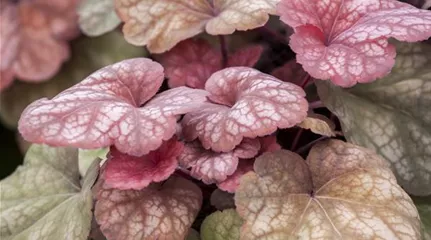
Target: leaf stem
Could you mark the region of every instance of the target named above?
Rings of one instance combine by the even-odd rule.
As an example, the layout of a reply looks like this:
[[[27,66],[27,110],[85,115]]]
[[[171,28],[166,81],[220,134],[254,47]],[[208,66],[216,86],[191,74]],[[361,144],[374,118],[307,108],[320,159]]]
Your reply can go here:
[[[296,152],[296,153],[300,154],[304,152],[308,149],[310,148],[316,143],[320,141],[324,140],[328,138],[327,136],[323,136],[319,138],[314,140],[299,148]]]
[[[307,85],[311,79],[311,76],[307,73],[304,78],[300,86],[304,89]]]
[[[222,64],[223,68],[226,68],[228,64],[228,51],[225,36],[223,35],[219,35],[219,40],[220,46],[222,57]]]
[[[325,107],[322,101],[321,100],[317,100],[319,101],[316,101],[309,103],[309,108],[312,109],[322,108]]]
[[[295,151],[295,150],[297,146],[301,136],[304,130],[303,128],[300,128],[297,133],[292,143],[291,147],[291,151]]]

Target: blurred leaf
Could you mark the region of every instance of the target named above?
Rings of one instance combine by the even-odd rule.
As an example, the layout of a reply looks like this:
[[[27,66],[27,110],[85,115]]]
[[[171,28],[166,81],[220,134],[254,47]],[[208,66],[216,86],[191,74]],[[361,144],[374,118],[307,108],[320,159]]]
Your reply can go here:
[[[79,82],[93,72],[103,67],[125,59],[145,56],[146,52],[144,48],[132,46],[126,42],[120,32],[115,31],[96,38],[91,38],[83,37],[72,43],[72,56],[71,60],[64,64],[61,71],[51,79],[45,82],[37,84],[26,83],[17,81],[10,87],[3,92],[0,97],[0,118],[9,128],[16,128],[20,115],[27,105],[36,100],[44,97],[51,98],[71,86]]]
[[[47,240],[54,239],[70,239],[83,240],[87,239],[91,225],[93,200],[91,189],[98,175],[99,167],[98,161],[94,163],[85,177],[81,189],[77,160],[77,150],[66,148],[54,148],[41,145],[32,145],[26,155],[24,162],[12,175],[0,182],[1,195],[0,216],[0,235],[8,240],[29,239]]]
[[[98,149],[89,149],[91,150],[83,149],[79,149],[78,154],[78,161],[79,171],[82,177],[83,176],[84,176],[91,165],[96,159],[100,159],[101,161],[101,166],[106,159],[107,159],[107,155],[109,152],[109,148],[100,148]]]
[[[81,29],[86,35],[91,36],[99,36],[112,30],[116,28],[121,22],[115,11],[114,6],[114,0],[84,0],[81,4],[78,9],[79,19],[79,24]]]
[[[223,211],[218,211],[213,213],[206,218],[203,222],[201,228],[201,236],[202,240],[240,240],[240,228],[243,222],[241,218],[235,210],[236,209],[227,209]]]
[[[417,208],[421,219],[422,227],[422,239],[425,240],[431,240],[431,194],[430,196],[424,197],[412,197],[413,200],[416,205]]]

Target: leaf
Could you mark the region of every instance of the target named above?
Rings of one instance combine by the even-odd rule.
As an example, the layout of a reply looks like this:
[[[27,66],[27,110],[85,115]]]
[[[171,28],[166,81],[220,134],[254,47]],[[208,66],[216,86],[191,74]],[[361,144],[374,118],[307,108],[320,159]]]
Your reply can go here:
[[[78,152],[78,161],[79,171],[81,176],[85,176],[86,173],[89,168],[95,160],[102,162],[99,164],[103,165],[107,158],[107,154],[109,153],[109,148],[100,148],[98,149],[92,149],[88,150],[84,149],[79,149]]]
[[[388,74],[393,66],[396,53],[394,46],[388,43],[388,38],[394,38],[401,41],[414,42],[425,40],[431,36],[431,12],[415,8],[411,5],[394,0],[351,0],[322,2],[318,0],[282,0],[277,7],[282,21],[295,28],[295,32],[290,39],[290,45],[293,51],[297,53],[296,59],[312,77],[323,80],[330,79],[334,84],[344,87],[349,87],[359,83],[371,82]]]
[[[98,174],[98,162],[95,162],[84,179],[81,189],[77,162],[78,154],[76,149],[60,148],[53,148],[41,145],[32,145],[26,155],[24,162],[12,175],[0,182],[1,198],[0,212],[1,216],[0,228],[1,236],[8,240],[19,239],[38,239],[42,240],[55,239],[78,239],[86,240],[90,230],[92,215],[91,209],[93,205],[91,189]]]
[[[188,234],[186,238],[186,240],[200,240],[200,236],[199,232],[198,232],[195,230],[191,228],[190,227]]]
[[[431,206],[429,202],[429,198],[428,197],[428,202],[416,202],[416,206],[418,210],[421,219],[422,231],[422,239],[425,240],[430,240],[431,238]]]
[[[16,77],[24,81],[33,82],[39,82],[44,81],[55,75],[59,70],[63,62],[69,58],[68,41],[79,35],[79,31],[77,31],[77,17],[75,11],[78,0],[64,1],[55,1],[45,0],[43,1],[23,1],[17,2],[3,1],[0,16],[2,24],[1,36],[1,73],[2,81],[1,88],[5,88]],[[39,49],[49,49],[49,51],[42,51]]]
[[[431,112],[429,108],[431,101],[429,97],[431,90],[431,72],[429,67],[431,63],[431,48],[425,44],[398,44],[398,55],[395,66],[390,75],[371,84],[365,84],[349,89],[343,89],[321,82],[317,83],[319,95],[326,106],[340,119],[343,132],[348,141],[374,150],[390,163],[399,183],[407,192],[417,195],[429,195],[431,191],[431,150],[429,146],[431,139]]]
[[[236,209],[229,209],[222,211],[218,211],[213,213],[207,217],[205,219],[202,224],[201,229],[201,236],[202,240],[239,240],[240,234],[240,228],[243,222],[241,218],[235,210]]]
[[[270,74],[277,78],[286,82],[290,82],[295,84],[299,86],[301,86],[304,81],[305,78],[308,77],[308,73],[304,71],[304,70],[301,65],[297,63],[295,59],[289,61],[283,65],[275,69]]]
[[[224,181],[230,175],[234,173],[238,165],[239,158],[251,158],[257,155],[261,146],[257,139],[244,139],[235,149],[229,152],[215,152],[211,150],[204,149],[198,141],[191,142],[186,144],[184,150],[179,157],[179,163],[181,167],[187,169],[191,168],[190,175],[195,178],[201,180],[206,184],[210,184]]]
[[[172,240],[181,240],[185,238],[202,204],[202,194],[200,190],[196,185],[189,181],[175,176],[173,176],[163,183],[153,183],[146,188],[141,190],[132,190],[102,189],[98,192],[95,213],[96,219],[100,226],[102,231],[108,240],[143,240],[147,239]]]
[[[125,190],[132,189],[139,190],[145,188],[152,182],[160,182],[166,180],[175,170],[178,165],[178,157],[183,151],[184,146],[174,138],[171,139],[165,142],[157,149],[141,157],[135,157],[120,152],[112,146],[104,173],[105,183],[107,187]]]
[[[222,190],[231,193],[235,193],[240,183],[240,180],[243,175],[251,171],[253,171],[253,166],[254,160],[245,159],[240,161],[234,173],[229,176],[223,181],[218,183],[217,186]]]
[[[150,52],[155,53],[162,53],[172,48],[181,41],[194,36],[204,31],[212,35],[226,35],[231,34],[236,30],[242,31],[252,29],[263,26],[268,20],[268,14],[275,14],[275,6],[280,0],[255,0],[251,2],[247,0],[217,0],[213,1],[201,0],[140,0],[131,2],[127,0],[115,0],[117,12],[121,20],[125,22],[123,29],[126,40],[131,43],[137,45],[146,45]]]
[[[317,144],[313,147],[306,161],[295,153],[285,150],[264,154],[256,159],[254,166],[255,171],[242,176],[240,185],[235,194],[235,203],[239,214],[245,221],[241,229],[241,239],[393,239],[420,239],[420,222],[418,213],[410,197],[397,185],[396,180],[385,160],[381,158],[373,152],[367,149],[337,140],[328,140]]]
[[[36,84],[20,82],[16,82],[11,87],[0,93],[0,116],[2,120],[9,128],[16,128],[20,115],[27,105],[36,100],[42,97],[51,98],[63,90],[77,83],[96,70],[103,67],[128,58],[140,57],[145,55],[145,50],[142,48],[135,47],[127,43],[119,32],[111,32],[100,37],[94,38],[87,38],[83,37],[72,43],[72,56],[71,60],[64,64],[61,71],[57,75],[45,82]]]
[[[212,206],[219,210],[222,210],[235,207],[234,198],[234,194],[224,191],[223,191],[219,189],[215,189],[212,193],[210,197],[210,202]]]
[[[51,99],[41,99],[28,106],[21,116],[19,123],[19,131],[27,141],[59,146],[70,146],[87,149],[99,148],[114,145],[119,151],[135,156],[142,156],[159,147],[163,140],[168,140],[174,135],[177,116],[190,111],[200,106],[205,101],[207,93],[205,91],[182,87],[169,90],[155,96],[164,79],[162,65],[145,58],[136,58],[127,60],[102,68],[82,81]]]
[[[204,89],[206,81],[214,73],[224,68],[221,52],[213,47],[206,41],[202,39],[189,39],[181,42],[169,51],[157,56],[157,60],[163,65],[166,70],[166,75],[168,78],[168,85],[172,88],[180,86],[187,86],[194,88]],[[230,67],[237,66],[244,66],[253,67],[259,59],[263,51],[263,47],[259,45],[251,45],[238,50],[228,56],[228,61],[227,65]]]
[[[184,138],[189,141],[199,138],[204,148],[216,151],[228,152],[235,148],[244,138],[254,138],[271,134],[279,128],[289,128],[301,122],[306,116],[308,104],[304,97],[305,93],[301,88],[293,84],[283,82],[269,75],[260,72],[254,69],[245,67],[231,67],[214,73],[206,83],[205,88],[210,94],[208,97],[212,103],[208,103],[198,111],[194,111],[185,115],[182,122]]]
[[[83,0],[78,9],[79,21],[79,25],[81,29],[86,35],[91,36],[99,36],[105,33],[109,32],[113,30],[119,25],[121,21],[117,15],[114,8],[114,0]]]
[[[308,129],[312,131],[313,133],[325,136],[330,137],[336,136],[335,131],[335,123],[334,123],[329,119],[323,115],[311,113],[308,114],[308,115],[298,126],[304,129]]]

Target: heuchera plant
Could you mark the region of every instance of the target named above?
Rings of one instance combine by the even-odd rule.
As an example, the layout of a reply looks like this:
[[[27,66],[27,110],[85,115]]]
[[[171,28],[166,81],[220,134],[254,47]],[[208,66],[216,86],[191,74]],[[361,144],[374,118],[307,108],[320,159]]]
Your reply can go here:
[[[74,239],[143,240],[222,239],[226,240],[283,239],[388,239],[428,239],[431,235],[431,202],[425,197],[431,193],[431,46],[426,41],[431,35],[431,12],[397,0],[87,0],[78,1],[22,0],[1,2],[1,89],[11,84],[14,76],[25,81],[40,81],[53,75],[68,57],[66,41],[77,35],[77,22],[84,34],[94,37],[112,32],[122,23],[124,39],[133,45],[146,47],[150,54],[107,64],[72,86],[51,98],[40,98],[27,106],[19,118],[18,129],[23,139],[31,143],[22,165],[9,177],[1,181],[0,232],[2,239]],[[284,50],[292,54],[287,60],[271,59],[275,52]],[[289,38],[274,29],[289,28],[294,32]],[[232,44],[235,35],[243,36],[240,44]],[[278,15],[272,21],[268,22],[269,14]]]

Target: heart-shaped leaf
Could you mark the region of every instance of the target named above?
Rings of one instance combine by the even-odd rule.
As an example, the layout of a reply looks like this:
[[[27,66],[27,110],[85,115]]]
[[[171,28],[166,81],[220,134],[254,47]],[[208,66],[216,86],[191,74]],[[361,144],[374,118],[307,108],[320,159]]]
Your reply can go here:
[[[203,39],[189,39],[181,42],[168,52],[157,56],[158,61],[164,66],[168,79],[168,83],[171,88],[181,86],[188,86],[194,88],[204,89],[207,80],[215,72],[224,68],[222,60],[222,56],[220,50],[213,48],[208,42]],[[263,48],[259,45],[252,45],[240,49],[229,55],[227,65],[228,67],[241,66],[253,67],[257,62],[262,54]]]
[[[102,189],[98,192],[95,213],[96,219],[99,224],[102,231],[108,240],[149,240],[153,239],[164,240],[182,240],[187,236],[189,229],[201,207],[202,201],[202,194],[199,188],[191,182],[182,178],[173,176],[163,183],[153,183],[146,188],[141,190],[132,190]]]
[[[146,45],[150,52],[155,53],[162,53],[172,48],[179,42],[198,34],[204,30],[211,35],[220,35],[231,34],[236,30],[247,30],[263,26],[269,18],[268,14],[275,14],[275,6],[280,0],[256,0],[252,1],[244,0],[178,0],[174,1],[170,0],[139,0],[135,1],[123,0],[115,0],[117,11],[120,17],[125,23],[123,30],[126,40],[131,43],[137,45]]]
[[[241,229],[241,239],[313,239],[420,239],[420,222],[418,213],[411,199],[397,183],[386,161],[370,150],[337,140],[331,140],[318,143],[313,147],[306,161],[295,153],[285,150],[264,154],[256,159],[254,166],[255,171],[242,176],[240,185],[235,194],[235,202],[238,212],[245,221]]]
[[[234,149],[244,138],[254,138],[271,134],[279,128],[289,128],[301,122],[307,116],[308,104],[304,97],[305,93],[300,87],[291,83],[287,83],[251,68],[243,67],[231,67],[214,73],[206,83],[205,88],[210,94],[208,97],[212,103],[208,103],[200,109],[186,114],[182,122],[184,138],[190,141],[199,138],[204,148],[220,152],[228,152]]]
[[[329,1],[323,2],[319,0],[282,0],[277,7],[282,21],[295,28],[295,32],[290,39],[290,46],[297,55],[296,59],[312,77],[324,80],[329,79],[338,86],[349,87],[359,82],[364,83],[373,81],[388,74],[393,66],[396,53],[394,47],[388,43],[387,38],[395,38],[401,41],[414,42],[428,39],[431,35],[431,12],[415,8],[411,5],[394,0],[357,0]]]
[[[201,236],[202,240],[239,240],[240,234],[240,228],[243,222],[241,218],[235,210],[236,209],[227,209],[222,211],[218,211],[213,213],[207,217],[206,217],[201,226]]]
[[[33,103],[26,108],[21,116],[19,123],[19,131],[27,141],[59,146],[72,146],[87,149],[99,148],[114,145],[119,151],[135,156],[142,156],[159,147],[164,140],[168,140],[175,134],[177,116],[183,114],[200,107],[206,99],[206,91],[182,87],[169,90],[154,96],[164,80],[163,69],[161,65],[146,58],[136,58],[127,60],[102,68],[82,81],[51,99],[41,99]]]
[[[51,98],[67,88],[77,83],[93,72],[107,65],[130,58],[141,57],[146,54],[144,49],[130,45],[124,39],[121,33],[117,32],[111,32],[100,37],[94,38],[89,38],[83,37],[72,43],[72,56],[71,60],[64,64],[61,71],[55,76],[46,82],[35,84],[20,82],[16,82],[10,87],[0,94],[0,114],[1,120],[11,128],[16,128],[20,116],[24,109],[32,102],[43,97]]]
[[[152,182],[160,182],[166,180],[175,170],[178,165],[178,157],[183,151],[183,144],[177,141],[175,137],[165,142],[157,149],[143,156],[139,157],[131,156],[118,151],[115,147],[111,147],[110,153],[104,171],[105,185],[109,187],[126,190],[129,189],[134,189],[139,190],[145,188]]]
[[[121,21],[117,15],[114,8],[114,0],[83,0],[78,9],[79,21],[79,25],[81,29],[86,35],[91,36],[98,36],[113,30],[119,25]]]
[[[0,230],[1,236],[8,240],[29,239],[49,240],[54,239],[67,239],[86,240],[90,231],[93,205],[91,188],[98,174],[99,162],[94,162],[83,181],[82,188],[79,181],[78,160],[78,153],[77,149],[53,148],[41,145],[32,145],[26,155],[23,166],[19,167],[12,175],[0,182],[1,196],[0,213],[2,221],[0,221]]]
[[[395,66],[390,75],[371,84],[365,84],[349,89],[339,88],[321,81],[317,83],[319,94],[324,103],[340,120],[344,134],[348,141],[374,150],[389,161],[400,184],[408,192],[417,195],[431,195],[431,150],[430,146],[431,136],[431,100],[429,96],[431,92],[431,47],[425,44],[398,44],[398,55]]]

